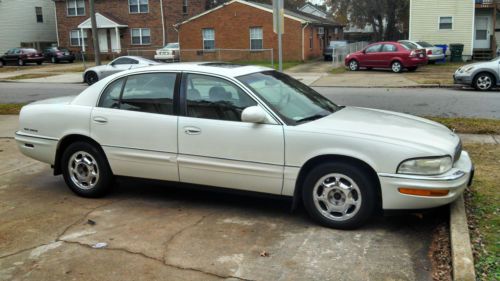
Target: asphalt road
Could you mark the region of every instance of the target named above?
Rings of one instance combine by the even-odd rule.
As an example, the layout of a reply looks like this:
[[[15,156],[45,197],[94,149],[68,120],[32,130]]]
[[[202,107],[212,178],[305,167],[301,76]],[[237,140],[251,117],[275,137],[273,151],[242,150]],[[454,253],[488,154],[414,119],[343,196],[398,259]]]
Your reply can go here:
[[[338,104],[343,105],[367,107],[390,110],[424,116],[463,117],[493,118],[500,119],[500,92],[496,91],[486,92],[478,92],[471,90],[443,89],[431,88],[351,88],[317,87],[315,89]],[[0,103],[26,103],[47,98],[78,94],[88,86],[81,84],[5,83],[0,83]]]

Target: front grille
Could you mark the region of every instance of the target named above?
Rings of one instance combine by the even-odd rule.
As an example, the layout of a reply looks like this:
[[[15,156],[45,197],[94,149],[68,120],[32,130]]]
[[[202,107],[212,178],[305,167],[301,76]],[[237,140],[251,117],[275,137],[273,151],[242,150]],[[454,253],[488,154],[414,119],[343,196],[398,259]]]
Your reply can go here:
[[[461,155],[462,149],[462,143],[460,139],[459,142],[456,148],[455,147],[455,151],[453,159],[454,163],[458,161]]]

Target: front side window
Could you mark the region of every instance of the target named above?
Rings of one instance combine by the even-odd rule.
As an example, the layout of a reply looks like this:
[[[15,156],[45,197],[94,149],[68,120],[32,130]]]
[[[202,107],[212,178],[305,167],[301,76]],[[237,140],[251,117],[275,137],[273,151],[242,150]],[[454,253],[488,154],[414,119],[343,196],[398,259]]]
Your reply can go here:
[[[451,17],[440,17],[439,20],[439,29],[442,30],[451,30],[453,27],[453,18]]]
[[[144,74],[132,75],[115,81],[107,87],[101,96],[98,107],[112,108],[126,110],[160,114],[174,115],[174,104],[173,102],[175,85],[177,74],[173,73],[150,73]]]
[[[123,57],[124,58],[119,58],[115,60],[110,64],[114,65],[125,65],[134,64],[138,64],[138,61],[134,59]]]
[[[211,50],[215,49],[215,33],[214,29],[210,28],[204,28],[206,29],[202,29],[203,47],[204,50]]]
[[[250,30],[250,49],[255,50],[263,49],[263,32],[262,27],[251,27]]]
[[[132,44],[135,45],[147,45],[151,44],[150,28],[132,28],[131,31]]]
[[[383,45],[377,44],[375,45],[370,46],[364,51],[367,53],[371,53],[380,52],[381,46]]]
[[[81,30],[72,30],[70,33],[70,45],[73,46],[82,46],[82,42],[83,43],[86,45],[84,46],[88,46],[87,40],[87,36],[86,32],[83,32],[83,35]]]
[[[241,114],[244,109],[251,106],[257,105],[257,103],[238,87],[229,81],[219,78],[210,76],[193,74],[188,74],[186,81],[186,90],[187,116],[197,118],[212,119],[230,121],[241,121]]]
[[[391,44],[384,44],[382,48],[382,52],[396,52],[397,50],[396,46]]]
[[[340,109],[342,109],[312,89],[287,75],[276,71],[267,71],[244,75],[237,78],[248,87],[266,103],[274,112],[280,116],[282,120],[291,125],[298,125],[310,121],[324,117]]]
[[[148,13],[149,11],[149,5],[148,0],[129,0],[129,13]]]
[[[85,14],[85,1],[83,0],[66,0],[67,8],[67,15],[72,16],[84,16]]]
[[[43,23],[43,16],[42,7],[35,7],[36,21],[39,23]]]

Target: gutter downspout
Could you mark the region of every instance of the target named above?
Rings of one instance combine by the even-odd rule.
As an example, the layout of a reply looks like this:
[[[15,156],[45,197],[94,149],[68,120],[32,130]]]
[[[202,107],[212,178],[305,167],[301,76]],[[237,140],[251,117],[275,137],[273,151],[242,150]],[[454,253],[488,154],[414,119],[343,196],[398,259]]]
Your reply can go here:
[[[54,7],[55,21],[56,32],[57,46],[60,46],[58,30],[58,25],[57,12],[57,8],[55,0],[53,3],[54,3]]]
[[[305,57],[304,44],[304,33],[305,29],[309,24],[308,22],[303,26],[302,31],[302,61],[305,61]]]
[[[165,27],[164,13],[163,6],[163,0],[160,0],[161,13],[162,29],[163,41],[163,45],[161,46],[165,46],[166,44]]]

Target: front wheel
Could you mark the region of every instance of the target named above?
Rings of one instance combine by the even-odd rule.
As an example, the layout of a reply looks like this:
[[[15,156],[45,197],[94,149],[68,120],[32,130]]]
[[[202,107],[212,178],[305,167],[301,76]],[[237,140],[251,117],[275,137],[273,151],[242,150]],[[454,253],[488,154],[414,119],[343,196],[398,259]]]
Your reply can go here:
[[[61,163],[62,171],[64,179],[68,187],[75,193],[80,196],[94,198],[103,196],[111,189],[113,177],[111,170],[103,154],[94,146],[86,142],[75,142],[67,147],[62,156]]]
[[[18,66],[24,66],[25,64],[25,63],[22,59],[18,59]]]
[[[349,68],[351,71],[355,71],[359,70],[359,65],[358,61],[354,60],[351,60],[349,63]]]
[[[403,66],[400,61],[395,61],[391,64],[391,68],[394,73],[401,73],[403,70]]]
[[[303,201],[305,207],[310,216],[319,223],[328,227],[342,229],[353,229],[360,226],[370,218],[375,208],[377,197],[375,184],[366,175],[365,171],[355,166],[338,162],[331,162],[316,167],[306,177],[302,191]]]
[[[477,75],[474,80],[473,85],[476,90],[484,91],[488,91],[489,90],[494,86],[495,80],[495,79],[491,74],[487,73],[481,73]]]
[[[37,61],[36,64],[38,65],[42,65],[42,61]]]
[[[85,74],[85,82],[89,85],[91,85],[97,82],[99,79],[96,73],[92,71],[91,71]]]
[[[55,57],[51,57],[51,62],[54,64],[58,62],[58,61]]]

